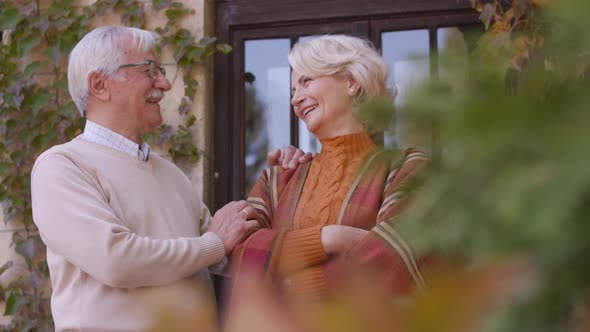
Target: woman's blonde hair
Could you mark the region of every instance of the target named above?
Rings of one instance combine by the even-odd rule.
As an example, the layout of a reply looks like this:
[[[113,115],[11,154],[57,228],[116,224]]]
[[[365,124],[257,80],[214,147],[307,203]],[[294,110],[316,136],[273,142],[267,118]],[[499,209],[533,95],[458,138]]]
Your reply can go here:
[[[345,76],[350,75],[361,86],[355,97],[356,104],[363,103],[375,98],[389,98],[390,94],[387,88],[388,67],[383,58],[374,47],[370,41],[355,37],[343,35],[324,35],[302,43],[295,44],[288,56],[289,62],[293,69],[302,75],[312,78],[327,75]]]

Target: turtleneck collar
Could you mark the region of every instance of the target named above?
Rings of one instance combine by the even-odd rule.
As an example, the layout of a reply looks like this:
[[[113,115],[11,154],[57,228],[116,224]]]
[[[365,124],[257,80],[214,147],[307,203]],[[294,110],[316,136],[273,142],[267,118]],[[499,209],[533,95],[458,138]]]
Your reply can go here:
[[[376,147],[367,131],[356,133],[329,138],[320,139],[322,146],[321,152],[317,158],[323,159],[330,155],[337,154],[343,154],[348,159],[363,157],[369,152],[376,148]]]

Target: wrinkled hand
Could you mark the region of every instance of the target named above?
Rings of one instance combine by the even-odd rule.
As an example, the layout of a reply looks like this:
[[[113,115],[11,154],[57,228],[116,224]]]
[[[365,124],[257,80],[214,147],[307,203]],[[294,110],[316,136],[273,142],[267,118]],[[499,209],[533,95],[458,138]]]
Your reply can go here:
[[[279,165],[285,169],[296,169],[299,164],[304,164],[312,160],[317,154],[312,153],[303,151],[292,146],[288,146],[282,149],[276,149],[268,153],[267,158],[267,165],[270,167]]]
[[[336,255],[343,254],[357,244],[361,239],[367,235],[369,231],[354,227],[339,225],[328,225],[321,228],[321,242],[324,248],[324,251],[329,255]]]
[[[213,232],[222,240],[225,250],[226,255],[232,254],[231,253],[236,244],[246,236],[248,232],[259,225],[258,221],[253,219],[257,214],[256,210],[245,201],[239,201],[235,202],[230,202],[216,212],[211,221],[207,232]]]

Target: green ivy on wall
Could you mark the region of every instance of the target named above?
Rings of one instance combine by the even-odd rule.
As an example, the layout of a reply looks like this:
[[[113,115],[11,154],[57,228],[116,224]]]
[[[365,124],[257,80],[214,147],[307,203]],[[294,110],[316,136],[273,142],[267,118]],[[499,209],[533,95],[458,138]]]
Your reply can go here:
[[[182,4],[171,0],[154,0],[150,3],[133,0],[100,0],[88,5],[77,5],[71,0],[54,0],[41,2],[40,0],[0,0],[0,31],[4,31],[0,52],[0,157],[0,196],[5,222],[13,227],[12,246],[24,258],[26,272],[5,287],[0,288],[0,296],[6,303],[4,315],[12,316],[12,321],[3,329],[23,331],[53,331],[53,325],[49,305],[49,293],[47,289],[48,271],[44,246],[32,219],[30,189],[30,171],[36,157],[50,146],[68,141],[81,132],[84,122],[68,94],[66,66],[69,53],[76,43],[90,30],[93,19],[105,16],[118,16],[122,25],[145,28],[148,13],[163,13],[166,18],[165,25],[154,29],[162,37],[158,53],[165,47],[172,48],[175,63],[183,73],[189,73],[217,50],[226,53],[232,51],[228,45],[217,44],[214,38],[205,37],[199,40],[189,31],[176,25],[179,20],[195,13]],[[185,95],[181,100],[178,111],[184,122],[177,128],[164,124],[145,138],[148,142],[168,147],[168,153],[175,162],[183,160],[193,162],[198,159],[198,151],[193,143],[192,130],[196,118],[188,113],[197,88],[197,82],[190,74],[184,76]],[[11,268],[13,263],[8,261],[0,269],[0,274]]]

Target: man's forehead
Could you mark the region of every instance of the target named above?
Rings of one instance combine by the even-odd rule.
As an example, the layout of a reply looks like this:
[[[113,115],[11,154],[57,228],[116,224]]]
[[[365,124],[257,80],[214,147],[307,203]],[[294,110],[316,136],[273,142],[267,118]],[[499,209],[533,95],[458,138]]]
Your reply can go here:
[[[126,49],[124,52],[127,61],[139,61],[150,60],[158,62],[158,58],[154,50],[146,51],[142,51],[132,47],[126,47]]]

